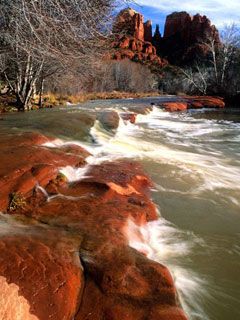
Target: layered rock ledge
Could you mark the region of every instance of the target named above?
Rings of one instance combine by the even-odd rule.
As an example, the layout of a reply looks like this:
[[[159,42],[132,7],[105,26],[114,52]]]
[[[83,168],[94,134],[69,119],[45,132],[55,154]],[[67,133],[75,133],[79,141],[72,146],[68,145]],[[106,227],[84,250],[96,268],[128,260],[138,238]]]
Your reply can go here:
[[[39,134],[28,133],[15,135],[0,135],[1,164],[0,169],[0,209],[4,214],[0,215],[1,230],[0,235],[0,282],[2,290],[0,300],[0,319],[63,320],[73,319],[80,320],[147,320],[187,320],[186,316],[180,306],[172,277],[167,268],[159,263],[149,260],[145,254],[137,251],[129,246],[129,234],[141,241],[141,234],[137,231],[133,234],[129,233],[129,222],[137,227],[158,218],[156,209],[149,197],[151,182],[136,162],[107,162],[100,165],[85,165],[89,153],[79,146],[68,144],[61,147],[48,148],[51,139]],[[85,172],[81,179],[69,179],[61,173],[70,168],[74,173],[84,168]]]
[[[221,97],[203,96],[187,96],[179,98],[175,100],[177,101],[163,102],[158,105],[163,108],[165,110],[169,112],[184,111],[191,109],[213,108],[223,108],[225,107],[225,103]]]

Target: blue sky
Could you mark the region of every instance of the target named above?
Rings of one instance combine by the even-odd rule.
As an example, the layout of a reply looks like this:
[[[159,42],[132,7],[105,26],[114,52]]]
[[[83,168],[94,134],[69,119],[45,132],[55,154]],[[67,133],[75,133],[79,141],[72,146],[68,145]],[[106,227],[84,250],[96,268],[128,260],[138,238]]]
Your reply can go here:
[[[167,15],[175,11],[186,11],[192,14],[199,13],[208,16],[215,25],[220,29],[225,25],[234,22],[237,24],[240,24],[240,0],[191,0],[135,0],[137,5],[133,4],[131,5],[136,11],[141,12],[144,16],[146,20],[151,19],[154,25],[159,22],[162,32],[166,16]]]

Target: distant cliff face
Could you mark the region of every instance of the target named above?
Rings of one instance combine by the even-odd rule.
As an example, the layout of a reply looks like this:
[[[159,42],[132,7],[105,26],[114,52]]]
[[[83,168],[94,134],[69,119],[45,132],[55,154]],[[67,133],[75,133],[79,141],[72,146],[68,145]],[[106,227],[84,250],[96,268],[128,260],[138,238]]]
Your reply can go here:
[[[217,47],[220,43],[219,33],[216,28],[206,16],[197,15],[192,16],[186,12],[176,12],[167,16],[164,31],[163,38],[160,32],[158,24],[153,36],[152,32],[152,23],[149,19],[145,24],[143,16],[130,8],[128,8],[121,11],[117,17],[114,27],[114,31],[117,35],[114,46],[117,50],[114,55],[114,59],[121,59],[128,58],[134,61],[155,63],[157,65],[163,67],[168,61],[174,65],[179,65],[193,62],[197,57],[204,58],[208,56],[209,52],[209,48],[207,44],[209,41],[213,41]]]
[[[153,68],[161,68],[168,63],[166,60],[162,59],[157,55],[156,50],[152,42],[153,39],[152,34],[152,22],[149,20],[144,23],[144,19],[142,15],[130,8],[128,8],[121,11],[117,17],[113,30],[115,34],[117,34],[115,42],[113,44],[115,51],[112,57],[117,60],[121,60],[126,58],[144,64],[146,64]]]
[[[209,38],[213,38],[216,42],[220,42],[219,35],[217,30],[215,26],[211,24],[211,22],[206,16],[202,16],[198,14],[194,16],[189,15],[187,12],[177,12],[171,14],[167,16],[165,25],[164,34],[164,38],[176,37],[176,35],[180,35],[181,39],[184,43],[189,45],[193,44],[197,42],[206,42]]]
[[[198,14],[194,16],[189,15],[187,12],[176,12],[167,16],[165,26],[163,39],[159,43],[158,49],[158,53],[168,57],[171,63],[175,64],[184,63],[190,62],[198,57],[204,57],[208,55],[209,51],[208,45],[210,41],[214,41],[216,45],[220,44],[219,34],[216,28],[206,16],[202,16]]]
[[[119,14],[116,19],[116,22],[114,26],[114,32],[117,33],[122,34],[126,34],[133,37],[138,40],[144,41],[144,27],[143,16],[134,10],[130,8],[129,8],[122,10]]]

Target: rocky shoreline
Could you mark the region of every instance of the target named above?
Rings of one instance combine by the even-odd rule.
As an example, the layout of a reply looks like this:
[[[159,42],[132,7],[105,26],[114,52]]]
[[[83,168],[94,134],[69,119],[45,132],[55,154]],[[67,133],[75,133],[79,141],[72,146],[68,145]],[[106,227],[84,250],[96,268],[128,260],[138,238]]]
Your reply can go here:
[[[137,320],[150,319],[177,320],[187,319],[179,301],[173,278],[166,267],[148,258],[147,246],[141,232],[141,228],[151,221],[159,219],[158,211],[150,198],[152,183],[139,164],[132,161],[94,162],[87,160],[92,157],[89,151],[77,144],[57,141],[53,138],[34,132],[0,134],[0,151],[1,155],[0,178],[0,220],[3,227],[1,233],[0,282],[4,289],[0,302],[2,318],[12,320],[20,313],[20,319],[72,319],[117,320],[122,319]],[[86,119],[89,127],[97,120],[105,130],[114,133],[122,120],[134,124],[139,114],[144,115],[153,111],[154,105],[131,106],[123,112],[104,110],[97,112],[92,120]],[[183,111],[189,108],[212,107],[225,107],[221,98],[204,97],[182,97],[181,100],[160,102],[158,106],[168,111]]]
[[[140,252],[129,246],[130,236],[141,243],[140,227],[150,221],[158,219],[156,207],[149,198],[149,193],[152,183],[137,163],[124,161],[103,163],[99,165],[87,165],[89,153],[79,146],[68,144],[61,147],[49,148],[48,144],[52,142],[50,138],[36,133],[24,133],[12,135],[0,135],[1,156],[0,179],[1,198],[0,203],[2,229],[0,243],[1,248],[0,267],[0,279],[3,290],[0,303],[4,319],[13,319],[18,315],[22,319],[75,319],[79,320],[88,319],[135,319],[187,319],[180,305],[172,276],[166,267],[148,259],[145,252]],[[80,170],[87,166],[87,171],[82,179],[69,181],[61,172],[61,168],[70,168]]]

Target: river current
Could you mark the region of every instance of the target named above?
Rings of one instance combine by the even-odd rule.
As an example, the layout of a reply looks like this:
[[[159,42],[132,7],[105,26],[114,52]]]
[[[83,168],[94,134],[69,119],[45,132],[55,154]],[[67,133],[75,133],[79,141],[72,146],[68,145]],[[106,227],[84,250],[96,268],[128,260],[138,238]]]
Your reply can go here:
[[[52,144],[59,145],[72,141],[88,149],[93,154],[88,163],[100,163],[107,160],[132,159],[140,162],[154,183],[152,197],[159,210],[160,219],[138,230],[142,233],[143,242],[138,242],[131,234],[131,230],[135,228],[129,222],[129,244],[136,249],[144,248],[150,258],[168,266],[172,273],[178,290],[181,302],[190,319],[195,320],[240,320],[240,121],[240,110],[217,111],[219,110],[190,111],[185,113],[168,113],[155,106],[149,115],[138,115],[136,124],[120,122],[120,126],[115,134],[105,131],[98,122],[88,131],[80,117],[106,109],[122,112],[130,106],[144,105],[156,102],[161,98],[149,98],[140,100],[102,101],[91,102],[76,106],[18,114],[5,115],[0,123],[0,132],[39,131],[45,134],[53,135],[57,140]],[[70,167],[62,170],[70,180],[82,179],[85,170],[75,170]]]

